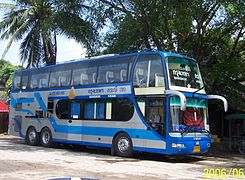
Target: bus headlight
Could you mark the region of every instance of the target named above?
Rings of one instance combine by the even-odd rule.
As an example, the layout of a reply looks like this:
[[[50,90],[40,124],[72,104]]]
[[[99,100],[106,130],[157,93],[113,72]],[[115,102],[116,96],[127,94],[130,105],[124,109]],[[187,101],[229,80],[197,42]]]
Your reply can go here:
[[[173,148],[184,148],[185,146],[185,144],[181,144],[177,143],[176,145],[176,143],[172,143],[171,146]]]

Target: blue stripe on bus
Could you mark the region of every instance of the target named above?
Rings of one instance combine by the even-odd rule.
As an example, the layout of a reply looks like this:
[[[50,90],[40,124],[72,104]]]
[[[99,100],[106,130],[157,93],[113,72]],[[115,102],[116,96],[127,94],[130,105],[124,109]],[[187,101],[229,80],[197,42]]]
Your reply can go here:
[[[34,93],[35,98],[36,98],[38,103],[42,109],[43,111],[47,111],[47,107],[44,102],[40,94],[38,93]]]
[[[34,98],[17,98],[16,101],[18,103],[33,103],[34,102]]]
[[[53,117],[49,119],[54,131],[60,133],[79,134],[101,136],[108,136],[113,137],[116,133],[120,131],[124,131],[128,133],[129,134],[131,138],[136,138],[154,140],[159,140],[161,139],[157,136],[151,131],[144,129],[140,129],[120,128],[116,128],[102,127],[82,126],[74,126],[62,125],[58,125]]]
[[[121,98],[128,97],[132,94],[112,94],[108,95],[98,95],[82,96],[76,96],[75,99],[88,99],[103,98]],[[69,97],[67,96],[49,96],[48,99],[50,100],[54,100],[58,99],[60,100],[65,99],[69,99]]]
[[[11,95],[10,100],[10,105],[12,108],[16,108],[16,102],[15,98]]]
[[[187,92],[181,92],[187,97],[191,97],[198,98],[207,99],[208,96],[204,94],[200,94],[196,93],[195,94]]]
[[[56,142],[62,143],[75,144],[89,146],[102,147],[107,148],[111,148],[112,146],[112,144],[100,143],[91,142],[81,141],[68,140],[62,139],[53,138],[53,141]],[[158,153],[163,154],[165,150],[165,149],[152,148],[140,147],[134,146],[133,149],[134,151],[145,152]]]

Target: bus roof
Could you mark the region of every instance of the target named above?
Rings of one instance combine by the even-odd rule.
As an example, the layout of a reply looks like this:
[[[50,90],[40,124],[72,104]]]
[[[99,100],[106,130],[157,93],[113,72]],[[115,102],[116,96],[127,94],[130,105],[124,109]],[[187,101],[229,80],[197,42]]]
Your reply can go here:
[[[183,55],[175,53],[169,52],[158,51],[152,50],[153,51],[146,50],[148,51],[143,51],[135,52],[131,53],[131,52],[116,54],[108,54],[91,57],[86,58],[82,58],[76,59],[60,62],[56,64],[52,65],[48,65],[44,66],[31,68],[29,69],[18,70],[15,72],[22,72],[31,70],[42,69],[54,67],[59,66],[61,66],[65,64],[73,64],[81,62],[99,61],[102,60],[109,58],[116,58],[121,57],[136,56],[142,54],[162,54],[164,57],[173,56],[177,57],[186,58],[196,61],[196,60],[190,57]]]

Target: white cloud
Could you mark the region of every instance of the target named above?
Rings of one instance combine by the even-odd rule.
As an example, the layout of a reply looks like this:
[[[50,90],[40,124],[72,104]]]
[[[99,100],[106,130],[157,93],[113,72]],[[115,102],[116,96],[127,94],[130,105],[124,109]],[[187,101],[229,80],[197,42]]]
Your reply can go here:
[[[86,54],[86,49],[82,47],[82,45],[78,43],[73,39],[69,39],[64,36],[59,36],[57,39],[58,46],[57,55],[57,62],[59,62],[76,59],[84,58]]]

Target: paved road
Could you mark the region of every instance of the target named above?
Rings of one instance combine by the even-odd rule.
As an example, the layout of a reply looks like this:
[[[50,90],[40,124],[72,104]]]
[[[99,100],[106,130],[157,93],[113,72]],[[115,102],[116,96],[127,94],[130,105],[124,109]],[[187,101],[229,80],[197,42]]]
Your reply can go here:
[[[110,151],[106,150],[91,149],[83,147],[73,147],[61,146],[54,148],[49,148],[37,147],[25,145],[23,140],[10,136],[6,136],[0,135],[0,179],[18,179],[45,179],[65,177],[75,177],[97,179],[131,179],[135,180],[142,179],[142,180],[149,179],[201,179],[205,176],[204,168],[212,168],[217,169],[222,168],[226,168],[227,172],[232,168],[243,168],[245,171],[245,157],[237,154],[229,155],[224,154],[217,157],[217,155],[195,156],[180,158],[172,157],[168,157],[160,155],[144,154],[137,154],[132,158],[123,158],[110,155]],[[232,179],[232,175],[228,175],[225,179]]]

